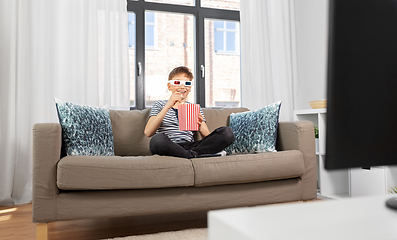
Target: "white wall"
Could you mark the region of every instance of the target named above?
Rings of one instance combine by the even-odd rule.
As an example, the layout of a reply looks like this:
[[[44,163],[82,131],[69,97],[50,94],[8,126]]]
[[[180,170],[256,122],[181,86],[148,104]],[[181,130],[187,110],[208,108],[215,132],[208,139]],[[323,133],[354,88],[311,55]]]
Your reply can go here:
[[[295,0],[295,7],[296,26],[297,42],[298,74],[300,85],[295,91],[296,97],[295,110],[302,109],[309,109],[311,108],[308,102],[314,100],[326,99],[326,84],[327,66],[328,22],[328,0]]]

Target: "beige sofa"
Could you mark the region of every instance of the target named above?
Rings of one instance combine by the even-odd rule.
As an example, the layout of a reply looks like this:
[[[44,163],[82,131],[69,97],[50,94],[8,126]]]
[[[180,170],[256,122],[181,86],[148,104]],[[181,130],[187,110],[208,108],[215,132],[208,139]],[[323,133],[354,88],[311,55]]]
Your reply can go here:
[[[316,162],[314,138],[314,128],[312,122],[279,122],[277,152],[273,153],[230,155],[223,157],[188,159],[151,155],[148,147],[149,139],[142,132],[149,117],[150,109],[139,111],[110,111],[113,131],[115,156],[61,156],[62,131],[59,123],[36,123],[33,128],[33,222],[37,223],[38,237],[45,239],[47,235],[47,222],[92,218],[105,218],[202,211],[225,208],[260,205],[293,201],[316,199]],[[243,108],[213,109],[203,109],[210,130],[227,125],[229,114],[248,110]]]

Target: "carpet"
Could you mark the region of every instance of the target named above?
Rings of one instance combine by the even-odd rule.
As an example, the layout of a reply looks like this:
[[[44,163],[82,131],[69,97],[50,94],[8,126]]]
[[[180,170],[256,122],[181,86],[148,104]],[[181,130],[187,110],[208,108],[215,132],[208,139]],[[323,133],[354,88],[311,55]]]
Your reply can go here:
[[[197,229],[189,229],[177,231],[164,232],[160,233],[143,235],[117,238],[105,239],[108,240],[207,240],[207,228],[199,228]]]

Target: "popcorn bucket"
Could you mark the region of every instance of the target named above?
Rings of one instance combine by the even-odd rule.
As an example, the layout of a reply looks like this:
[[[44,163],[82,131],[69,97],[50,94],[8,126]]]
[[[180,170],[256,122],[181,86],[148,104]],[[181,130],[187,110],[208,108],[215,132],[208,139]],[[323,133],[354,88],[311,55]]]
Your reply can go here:
[[[184,131],[197,131],[199,130],[198,117],[200,113],[200,108],[199,104],[182,104],[178,106],[179,130]]]

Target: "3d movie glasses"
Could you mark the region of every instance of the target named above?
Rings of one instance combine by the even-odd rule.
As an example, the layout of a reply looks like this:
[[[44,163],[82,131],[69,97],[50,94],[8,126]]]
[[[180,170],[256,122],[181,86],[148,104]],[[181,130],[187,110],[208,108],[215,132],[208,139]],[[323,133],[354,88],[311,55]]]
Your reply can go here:
[[[174,80],[170,80],[168,81],[171,85],[178,86],[184,85],[186,87],[191,87],[193,83],[192,82],[192,81],[175,80]]]

